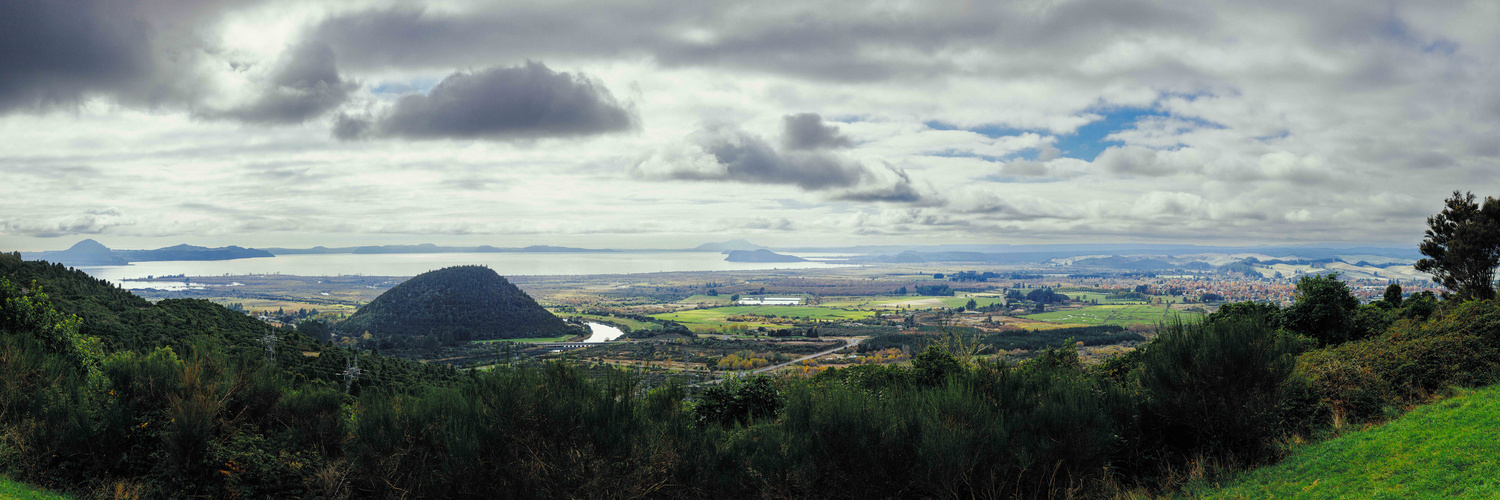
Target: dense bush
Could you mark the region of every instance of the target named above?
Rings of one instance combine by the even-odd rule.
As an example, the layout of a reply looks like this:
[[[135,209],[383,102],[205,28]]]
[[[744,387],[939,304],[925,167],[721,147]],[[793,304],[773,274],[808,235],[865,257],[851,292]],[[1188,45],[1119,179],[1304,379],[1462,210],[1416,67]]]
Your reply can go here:
[[[1306,383],[1296,371],[1296,356],[1307,343],[1295,337],[1277,332],[1262,322],[1247,319],[1201,323],[1173,323],[1164,325],[1156,339],[1143,348],[1138,367],[1129,374],[1143,396],[1140,420],[1141,446],[1149,453],[1175,454],[1177,460],[1196,455],[1225,456],[1252,463],[1266,458],[1270,440],[1286,430],[1285,421],[1301,422],[1302,416],[1287,413],[1305,410],[1305,405],[1294,404]]]

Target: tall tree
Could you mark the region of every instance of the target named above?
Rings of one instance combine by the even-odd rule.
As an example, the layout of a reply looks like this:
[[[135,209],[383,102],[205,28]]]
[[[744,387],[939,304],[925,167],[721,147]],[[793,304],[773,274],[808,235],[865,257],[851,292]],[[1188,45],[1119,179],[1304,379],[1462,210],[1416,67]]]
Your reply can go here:
[[[1416,262],[1415,268],[1433,275],[1433,280],[1450,290],[1458,300],[1471,298],[1490,299],[1496,297],[1493,282],[1495,269],[1500,263],[1500,202],[1488,196],[1481,207],[1473,194],[1456,191],[1446,202],[1444,210],[1428,219],[1429,228],[1420,247],[1420,252],[1428,257]]]
[[[1403,291],[1399,284],[1395,282],[1391,282],[1385,290],[1383,295],[1383,299],[1391,308],[1400,308],[1402,305]]]
[[[1358,332],[1353,329],[1353,319],[1359,303],[1345,283],[1339,277],[1337,272],[1321,276],[1303,276],[1296,285],[1296,301],[1283,311],[1285,325],[1288,329],[1317,339],[1324,344],[1336,344],[1355,339],[1369,332]]]

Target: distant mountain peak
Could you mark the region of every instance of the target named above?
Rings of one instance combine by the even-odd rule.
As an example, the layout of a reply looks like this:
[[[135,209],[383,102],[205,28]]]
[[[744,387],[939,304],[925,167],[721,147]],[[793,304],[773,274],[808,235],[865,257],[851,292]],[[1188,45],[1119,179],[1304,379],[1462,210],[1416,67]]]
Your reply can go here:
[[[67,251],[72,252],[109,252],[111,249],[100,243],[92,239],[84,239],[70,247]]]
[[[694,250],[701,251],[706,251],[721,252],[733,250],[757,250],[767,248],[763,246],[754,244],[744,239],[733,239],[724,242],[706,243],[694,248]]]
[[[468,265],[445,268],[420,274],[386,291],[334,327],[339,331],[355,334],[366,332],[381,338],[436,336],[446,342],[529,337],[555,337],[572,331],[564,322],[537,304],[531,297],[488,267]]]
[[[765,249],[758,249],[756,250],[735,250],[727,251],[726,261],[735,262],[753,262],[762,263],[785,262],[806,262],[806,259],[790,255],[778,254]]]

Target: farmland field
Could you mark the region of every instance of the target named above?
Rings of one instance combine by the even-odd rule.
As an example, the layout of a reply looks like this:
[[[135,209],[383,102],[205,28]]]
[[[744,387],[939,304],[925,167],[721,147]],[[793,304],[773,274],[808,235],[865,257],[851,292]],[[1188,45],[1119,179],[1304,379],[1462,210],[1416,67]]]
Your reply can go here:
[[[690,296],[677,302],[680,304],[715,304],[726,305],[730,303],[731,294],[723,294],[716,296],[712,296],[700,294]]]
[[[781,316],[805,319],[838,320],[857,320],[871,317],[874,313],[867,311],[856,311],[836,309],[824,307],[790,306],[735,306],[692,310],[652,315],[652,317],[684,323],[700,323],[725,322],[729,316],[744,315]]]
[[[1003,305],[1004,299],[993,294],[965,294],[961,293],[955,296],[904,296],[898,295],[859,297],[839,297],[826,299],[819,304],[824,307],[833,307],[863,309],[896,309],[898,305],[916,309],[923,309],[937,307],[947,307],[951,308],[962,307],[972,298],[978,306],[983,307],[998,303]]]
[[[1166,307],[1150,305],[1098,305],[1078,309],[1027,315],[1022,317],[1034,320],[1059,323],[1085,325],[1152,325],[1169,318]],[[1170,314],[1180,314],[1183,319],[1197,318],[1197,313],[1175,311]]]

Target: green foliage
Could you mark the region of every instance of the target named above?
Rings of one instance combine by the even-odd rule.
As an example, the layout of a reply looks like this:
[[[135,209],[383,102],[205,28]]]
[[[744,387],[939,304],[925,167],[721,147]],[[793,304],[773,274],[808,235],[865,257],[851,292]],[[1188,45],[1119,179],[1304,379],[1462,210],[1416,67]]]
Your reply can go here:
[[[911,358],[913,380],[925,385],[934,386],[944,383],[951,377],[959,373],[963,366],[950,352],[935,344],[929,346],[920,353]]]
[[[1145,398],[1140,416],[1142,441],[1149,448],[1184,458],[1199,454],[1235,457],[1243,462],[1266,459],[1268,440],[1283,430],[1281,423],[1288,418],[1282,403],[1289,392],[1298,391],[1303,382],[1295,373],[1296,355],[1301,349],[1301,342],[1278,333],[1264,322],[1249,320],[1230,320],[1201,323],[1171,323],[1163,325],[1154,341],[1143,348],[1138,367],[1130,374]]]
[[[511,338],[544,338],[582,331],[570,329],[563,321],[541,307],[529,296],[489,268],[478,266],[455,266],[418,275],[388,290],[333,328],[343,334],[357,336],[367,331],[377,338],[396,338],[424,336],[448,343]]]
[[[1398,309],[1402,307],[1403,295],[1403,291],[1398,283],[1393,282],[1388,285],[1383,294],[1382,300],[1390,307]]]
[[[1414,266],[1416,270],[1432,274],[1433,280],[1453,292],[1458,301],[1472,298],[1491,299],[1496,296],[1493,283],[1495,269],[1500,263],[1500,201],[1486,196],[1482,206],[1477,202],[1473,194],[1456,191],[1445,202],[1445,210],[1427,219],[1429,227],[1419,249],[1427,257],[1420,260]]]
[[[1213,313],[1206,318],[1205,322],[1238,321],[1246,321],[1244,320],[1263,322],[1274,327],[1280,327],[1282,323],[1282,310],[1278,305],[1268,302],[1263,302],[1243,301],[1245,302],[1227,303],[1222,305]]]
[[[1284,324],[1287,329],[1316,339],[1325,344],[1336,344],[1364,337],[1371,332],[1356,330],[1355,317],[1359,303],[1345,284],[1339,279],[1337,272],[1321,276],[1307,276],[1300,279],[1296,286],[1296,299],[1293,304],[1283,311]]]
[[[1425,320],[1432,316],[1438,309],[1438,301],[1435,295],[1430,291],[1424,291],[1418,294],[1415,294],[1405,300],[1400,313],[1400,317],[1420,320]]]
[[[774,417],[782,405],[781,395],[768,378],[762,376],[745,379],[731,379],[719,384],[713,385],[705,390],[693,406],[693,414],[701,422],[723,425],[740,424],[748,424],[758,419]]]

